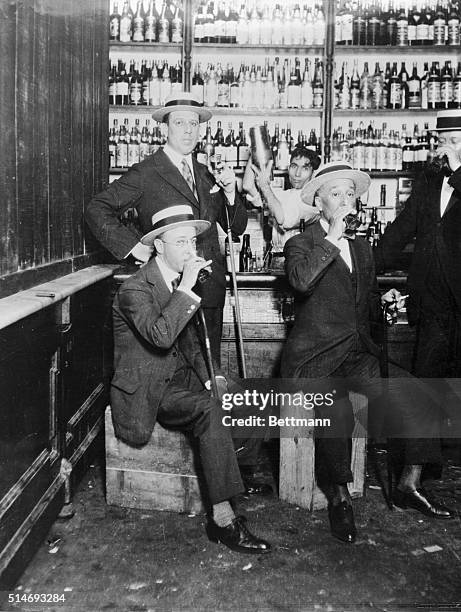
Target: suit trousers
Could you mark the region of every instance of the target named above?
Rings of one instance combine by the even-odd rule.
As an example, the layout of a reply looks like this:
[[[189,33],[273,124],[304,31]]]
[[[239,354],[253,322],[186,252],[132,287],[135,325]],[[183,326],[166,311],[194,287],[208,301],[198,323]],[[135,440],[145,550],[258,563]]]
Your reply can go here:
[[[441,459],[440,448],[440,420],[436,399],[431,391],[422,381],[410,376],[400,378],[386,379],[381,378],[378,357],[358,349],[351,351],[343,362],[330,376],[335,379],[336,396],[332,406],[316,407],[316,417],[329,418],[332,427],[316,429],[316,476],[320,485],[340,484],[353,481],[350,468],[351,458],[351,437],[354,426],[353,409],[347,394],[351,390],[367,396],[369,408],[369,422],[375,435],[378,432],[388,437],[388,446],[392,461],[398,465],[413,464],[440,463]]]

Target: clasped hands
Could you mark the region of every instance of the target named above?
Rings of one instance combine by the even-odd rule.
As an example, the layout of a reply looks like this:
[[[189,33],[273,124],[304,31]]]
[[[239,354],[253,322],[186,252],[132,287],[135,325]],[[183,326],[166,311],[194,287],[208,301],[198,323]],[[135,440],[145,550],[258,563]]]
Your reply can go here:
[[[398,311],[402,309],[405,304],[405,299],[409,296],[403,295],[397,290],[394,287],[381,296],[381,304],[384,309],[386,321],[387,325],[392,325],[396,323],[398,316]]]

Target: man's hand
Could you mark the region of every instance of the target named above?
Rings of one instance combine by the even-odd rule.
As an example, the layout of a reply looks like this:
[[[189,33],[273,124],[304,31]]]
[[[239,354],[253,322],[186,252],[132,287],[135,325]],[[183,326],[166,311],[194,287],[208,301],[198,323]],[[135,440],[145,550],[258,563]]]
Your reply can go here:
[[[330,220],[329,224],[329,229],[326,237],[335,242],[339,241],[343,234],[345,227],[344,218],[350,213],[354,210],[349,206],[340,206],[335,212]]]
[[[155,247],[151,246],[145,245],[140,242],[138,242],[133,248],[130,253],[134,257],[136,265],[142,265],[148,262],[152,255],[153,249]]]
[[[259,169],[256,165],[252,163],[251,165],[255,178],[255,182],[257,186],[263,193],[269,189],[270,189],[271,175],[272,168],[273,164],[273,160],[269,160],[267,163],[265,168]]]
[[[196,256],[190,259],[185,263],[180,284],[178,285],[178,289],[181,290],[191,291],[197,282],[198,274],[200,270],[205,268],[211,264],[213,260],[206,260],[200,257]]]
[[[381,302],[382,306],[386,309],[386,322],[390,325],[396,323],[398,316],[398,311],[403,308],[405,304],[405,300],[408,296],[402,296],[399,291],[393,288],[381,296]]]
[[[447,157],[450,168],[454,173],[461,165],[460,154],[453,145],[446,144],[441,146],[437,148],[436,153],[436,157],[441,157],[444,155]]]

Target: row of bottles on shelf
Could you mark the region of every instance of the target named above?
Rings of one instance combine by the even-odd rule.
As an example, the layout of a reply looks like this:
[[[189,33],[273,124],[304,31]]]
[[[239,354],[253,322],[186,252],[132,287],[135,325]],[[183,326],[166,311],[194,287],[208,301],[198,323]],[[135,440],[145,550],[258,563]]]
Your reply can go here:
[[[174,66],[169,66],[167,60],[142,60],[140,64],[134,60],[130,61],[129,69],[127,72],[125,62],[118,60],[117,64],[112,64],[109,73],[109,105],[149,105],[156,106],[163,105],[169,95],[182,91],[182,66],[178,60]]]
[[[323,65],[319,58],[315,58],[313,68],[309,59],[305,58],[304,67],[301,75],[301,60],[296,57],[293,63],[289,58],[285,58],[283,65],[277,56],[271,66],[267,57],[264,66],[254,64],[250,65],[241,64],[239,69],[235,70],[231,63],[224,71],[219,63],[216,68],[208,63],[206,70],[202,72],[200,64],[195,66],[191,90],[198,100],[208,106],[248,109],[322,109],[324,92]]]
[[[408,46],[445,45],[455,46],[460,45],[460,4],[458,0],[436,0],[407,2],[399,0],[371,0],[363,1],[337,0],[335,23],[335,41],[337,45],[362,45],[371,46],[388,45],[404,47]]]
[[[423,74],[418,76],[417,62],[413,62],[411,76],[406,69],[405,62],[401,63],[400,72],[396,62],[387,62],[384,72],[380,70],[379,62],[376,62],[374,74],[369,73],[368,62],[364,62],[362,73],[359,77],[358,61],[354,59],[353,70],[349,77],[347,62],[343,62],[340,74],[335,81],[335,109],[440,109],[461,108],[461,60],[458,64],[457,70],[452,66],[450,60],[445,61],[442,70],[438,61],[434,61],[429,70],[429,63],[425,61]]]
[[[387,129],[387,124],[383,123],[381,129],[376,129],[371,121],[367,129],[361,121],[359,127],[355,130],[351,120],[347,131],[343,132],[341,128],[335,129],[332,136],[331,157],[332,161],[338,161],[343,160],[351,163],[353,167],[367,171],[415,171],[434,158],[437,142],[436,132],[430,130],[426,122],[421,132],[417,123],[414,127],[413,132],[407,131],[407,126],[403,123],[401,131]]]
[[[304,45],[311,46],[324,44],[326,27],[322,1],[305,3],[302,9],[299,3],[289,2],[281,2],[276,4],[269,2],[244,2],[225,0],[215,2],[207,0],[202,0],[196,12],[194,26],[194,41],[199,43],[269,45]]]
[[[119,126],[119,119],[114,119],[113,124],[109,131],[109,152],[111,168],[125,168],[141,161],[158,150],[167,141],[159,123],[151,127],[150,119],[146,119],[145,125],[141,128],[139,119],[135,119],[135,124],[130,126],[129,118],[125,118]],[[211,157],[220,155],[220,159],[236,169],[243,169],[248,161],[250,154],[250,144],[243,126],[243,122],[239,122],[239,127],[237,135],[232,124],[228,123],[228,131],[225,136],[221,121],[218,121],[216,131],[213,136],[211,126],[208,122],[205,133],[198,142],[195,151],[198,161],[208,165]],[[280,130],[279,124],[275,124],[274,133],[271,138],[267,124],[265,124],[275,168],[282,171],[287,170],[289,164],[292,147],[302,145],[317,151],[320,155],[320,142],[314,129],[310,130],[309,136],[300,130],[298,134],[298,140],[294,142],[290,124]]]
[[[180,3],[167,2],[164,0],[160,12],[157,11],[155,0],[150,0],[146,11],[142,0],[137,1],[135,13],[133,12],[129,0],[125,0],[121,14],[119,12],[118,3],[114,2],[113,10],[110,15],[109,29],[110,35],[110,40],[122,42],[138,42],[181,43],[183,39],[183,11]]]

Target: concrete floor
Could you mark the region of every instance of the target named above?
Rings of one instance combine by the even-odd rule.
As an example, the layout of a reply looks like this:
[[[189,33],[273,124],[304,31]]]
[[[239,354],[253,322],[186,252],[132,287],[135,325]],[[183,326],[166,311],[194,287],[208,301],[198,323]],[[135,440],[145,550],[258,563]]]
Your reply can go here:
[[[75,516],[67,521],[56,521],[49,535],[16,587],[15,594],[54,593],[65,596],[65,603],[47,604],[8,604],[0,601],[0,610],[91,612],[95,611],[238,610],[288,610],[355,611],[367,609],[392,611],[413,610],[419,603],[429,610],[449,609],[448,604],[461,606],[461,468],[450,460],[442,481],[434,481],[433,487],[458,514],[452,521],[434,521],[412,511],[389,511],[373,476],[369,478],[365,498],[353,501],[359,535],[355,545],[342,544],[330,536],[326,511],[309,512],[279,501],[276,497],[240,501],[239,506],[248,518],[250,528],[273,543],[273,554],[265,556],[240,555],[207,540],[204,530],[205,517],[110,507],[105,504],[101,468],[91,467],[74,497]]]

